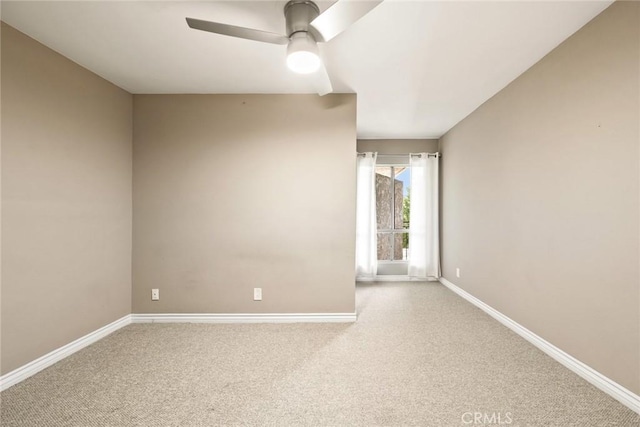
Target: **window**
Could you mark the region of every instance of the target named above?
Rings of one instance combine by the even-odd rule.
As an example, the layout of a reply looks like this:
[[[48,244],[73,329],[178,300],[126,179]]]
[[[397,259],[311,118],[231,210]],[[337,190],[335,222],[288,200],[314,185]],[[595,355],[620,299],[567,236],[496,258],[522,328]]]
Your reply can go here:
[[[406,164],[396,164],[392,165],[381,165],[376,167],[375,183],[376,191],[376,206],[378,238],[377,255],[379,261],[407,261],[409,245],[408,233],[409,229],[409,215],[410,203],[409,188],[411,173],[410,167]]]

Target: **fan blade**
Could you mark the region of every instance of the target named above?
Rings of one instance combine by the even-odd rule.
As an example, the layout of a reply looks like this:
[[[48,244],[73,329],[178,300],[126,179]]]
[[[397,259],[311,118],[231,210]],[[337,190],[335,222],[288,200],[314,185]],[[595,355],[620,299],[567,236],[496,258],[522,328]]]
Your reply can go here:
[[[313,75],[313,85],[315,89],[320,96],[323,96],[332,92],[333,90],[331,82],[327,71],[323,61],[322,60],[320,67]]]
[[[339,0],[313,20],[310,24],[322,38],[317,41],[327,42],[345,30],[354,23],[380,4],[384,0],[361,1],[353,0]]]
[[[196,19],[187,17],[186,20],[190,28],[229,36],[257,41],[275,44],[285,45],[289,43],[289,38],[283,35],[264,31],[241,27],[213,22]]]

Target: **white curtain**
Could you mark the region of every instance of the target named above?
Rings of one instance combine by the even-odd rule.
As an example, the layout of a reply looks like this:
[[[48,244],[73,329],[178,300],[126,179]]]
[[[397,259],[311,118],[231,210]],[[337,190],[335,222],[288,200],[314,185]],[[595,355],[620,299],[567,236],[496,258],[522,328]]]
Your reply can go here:
[[[377,153],[367,153],[359,154],[357,158],[357,192],[356,215],[356,276],[365,277],[375,276],[377,271],[377,233],[376,210],[375,175],[375,169]]]
[[[424,278],[440,278],[439,229],[439,212],[438,155],[423,153],[410,155],[411,176],[410,185],[410,214],[408,268],[409,276]]]

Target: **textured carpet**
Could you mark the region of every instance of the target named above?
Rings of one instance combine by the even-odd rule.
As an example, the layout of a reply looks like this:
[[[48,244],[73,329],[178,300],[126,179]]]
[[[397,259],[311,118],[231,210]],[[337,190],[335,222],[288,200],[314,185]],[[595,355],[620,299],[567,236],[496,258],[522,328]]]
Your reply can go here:
[[[438,283],[377,283],[357,287],[358,322],[351,324],[133,324],[119,331],[0,394],[1,426],[206,426],[229,425],[276,426],[442,426],[487,425],[538,426],[639,426],[640,416],[604,394]]]

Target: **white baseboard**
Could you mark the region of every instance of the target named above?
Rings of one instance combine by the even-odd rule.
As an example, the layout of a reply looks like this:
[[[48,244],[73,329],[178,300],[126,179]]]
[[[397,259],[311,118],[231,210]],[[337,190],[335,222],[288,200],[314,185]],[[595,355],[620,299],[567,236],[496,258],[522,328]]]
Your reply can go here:
[[[0,391],[3,391],[48,367],[78,351],[101,339],[119,329],[131,323],[131,316],[127,315],[119,319],[84,336],[70,343],[52,351],[43,356],[12,371],[0,377]]]
[[[296,323],[323,322],[344,323],[355,322],[357,318],[356,313],[285,313],[281,314],[269,313],[258,314],[254,313],[244,314],[221,314],[205,313],[201,314],[183,313],[170,313],[166,314],[131,314],[132,323]]]
[[[438,281],[438,279],[434,279],[420,278],[404,275],[379,275],[371,277],[357,277],[355,282],[413,282],[417,282]]]
[[[463,298],[479,308],[504,325],[525,339],[545,353],[584,379],[593,385],[617,400],[634,411],[640,414],[640,396],[634,393],[585,364],[542,338],[521,325],[465,291],[444,278],[440,278],[440,282],[445,286]]]

